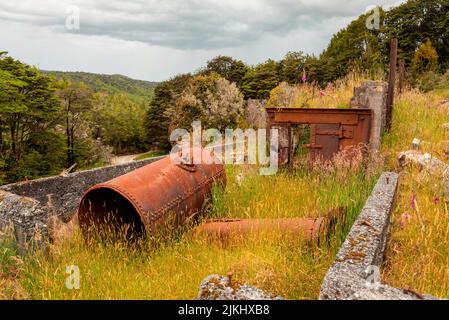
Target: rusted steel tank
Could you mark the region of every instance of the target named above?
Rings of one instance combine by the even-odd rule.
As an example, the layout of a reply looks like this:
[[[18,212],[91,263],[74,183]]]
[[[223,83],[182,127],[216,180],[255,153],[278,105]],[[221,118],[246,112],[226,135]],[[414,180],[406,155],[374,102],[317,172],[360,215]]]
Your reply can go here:
[[[281,232],[283,236],[287,236],[300,237],[308,242],[313,241],[318,241],[325,238],[327,235],[329,224],[329,220],[323,217],[318,218],[295,218],[273,219],[222,219],[208,220],[203,224],[197,227],[195,231],[197,235],[205,235],[209,238],[216,239],[220,241],[227,241],[233,238],[247,238],[248,236],[260,233]]]
[[[225,184],[226,180],[223,164],[175,164],[169,156],[158,161],[104,183],[96,185],[88,190],[82,198],[78,211],[79,223],[84,236],[90,235],[89,230],[101,230],[105,229],[109,231],[126,232],[126,238],[140,238],[151,232],[155,232],[166,227],[175,228],[183,224],[202,210],[215,182]],[[201,149],[200,153],[204,159],[213,155],[208,151]]]

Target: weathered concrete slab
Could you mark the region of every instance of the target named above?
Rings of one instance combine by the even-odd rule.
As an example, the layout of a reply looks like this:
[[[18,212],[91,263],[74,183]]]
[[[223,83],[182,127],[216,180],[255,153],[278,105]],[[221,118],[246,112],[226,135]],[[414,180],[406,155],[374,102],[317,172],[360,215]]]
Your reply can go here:
[[[32,243],[41,244],[47,236],[46,215],[45,211],[37,200],[26,197],[22,197],[11,193],[0,190],[0,231],[5,232],[5,230],[13,231],[22,255],[27,251],[27,246]]]
[[[229,282],[229,278],[217,275],[211,275],[204,279],[201,283],[198,296],[198,300],[283,300],[283,298],[265,292],[257,288],[252,286]]]
[[[7,192],[0,190],[0,229],[8,228],[11,224],[18,225],[26,229],[33,230],[41,229],[43,223],[45,224],[44,220],[45,212],[38,201],[27,197],[23,197]]]
[[[419,297],[415,294],[391,287],[380,283],[380,267],[383,261],[389,230],[391,213],[393,208],[398,181],[398,174],[386,171],[379,179],[359,216],[352,227],[335,260],[328,272],[323,282],[320,293],[320,299],[327,300],[371,300],[375,299],[386,300],[398,300],[433,299],[429,296]]]

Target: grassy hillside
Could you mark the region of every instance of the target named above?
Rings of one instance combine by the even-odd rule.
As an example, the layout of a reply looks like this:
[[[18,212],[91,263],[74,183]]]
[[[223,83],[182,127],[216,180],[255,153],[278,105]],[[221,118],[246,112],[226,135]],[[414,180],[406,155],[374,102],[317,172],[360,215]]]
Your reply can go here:
[[[51,75],[58,79],[65,78],[74,82],[83,82],[92,88],[95,92],[104,92],[112,94],[126,92],[132,97],[140,100],[142,99],[149,100],[153,97],[154,89],[158,84],[157,82],[153,82],[141,80],[137,80],[121,75],[116,74],[114,75],[99,74],[84,72],[74,72],[52,71],[46,71],[42,70],[40,71],[46,74]]]

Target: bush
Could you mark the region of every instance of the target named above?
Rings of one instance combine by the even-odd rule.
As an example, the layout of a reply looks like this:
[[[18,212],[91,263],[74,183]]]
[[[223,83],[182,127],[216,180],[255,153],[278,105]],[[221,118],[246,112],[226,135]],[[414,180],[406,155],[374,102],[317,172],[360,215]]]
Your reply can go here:
[[[189,128],[193,121],[201,121],[204,128],[214,128],[222,130],[236,126],[239,122],[244,112],[244,102],[243,95],[234,83],[232,83],[215,73],[207,75],[200,75],[191,79],[188,86],[177,100],[175,105],[171,107],[167,110],[167,117],[171,120],[170,129],[183,128]]]
[[[425,72],[415,77],[414,82],[414,86],[423,91],[428,92],[433,90],[449,88],[449,69],[444,74],[440,74],[434,71]]]

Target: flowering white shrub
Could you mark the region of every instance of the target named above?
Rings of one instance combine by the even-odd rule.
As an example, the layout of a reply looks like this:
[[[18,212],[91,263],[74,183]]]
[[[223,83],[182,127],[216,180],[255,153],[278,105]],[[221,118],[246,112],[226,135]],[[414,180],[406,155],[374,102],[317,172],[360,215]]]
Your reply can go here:
[[[244,114],[244,101],[243,96],[235,84],[230,82],[216,74],[214,73],[208,75],[200,75],[193,78],[190,82],[188,86],[177,100],[174,105],[167,110],[167,114],[171,121],[170,129],[181,128],[189,128],[193,121],[201,121],[204,128],[215,128],[221,130],[228,128],[235,128]]]

